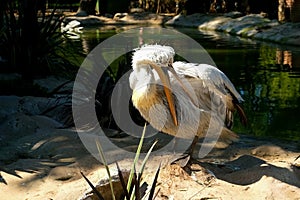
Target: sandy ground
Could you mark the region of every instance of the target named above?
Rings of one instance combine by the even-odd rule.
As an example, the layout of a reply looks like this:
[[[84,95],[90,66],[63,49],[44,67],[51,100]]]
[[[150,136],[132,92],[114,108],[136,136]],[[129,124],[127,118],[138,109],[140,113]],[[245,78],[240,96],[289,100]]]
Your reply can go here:
[[[295,199],[300,199],[300,169],[292,164],[299,165],[299,161],[295,160],[300,154],[299,143],[270,141],[245,136],[241,136],[240,140],[225,149],[214,149],[209,155],[202,159],[192,160],[191,164],[183,168],[176,164],[168,164],[173,159],[172,155],[154,156],[150,158],[142,179],[151,186],[157,166],[161,162],[162,166],[156,188],[159,192],[156,199]],[[88,185],[81,175],[80,170],[96,185],[102,179],[108,176],[102,164],[97,160],[85,149],[75,131],[71,129],[57,129],[56,131],[37,133],[27,136],[11,145],[11,149],[26,145],[31,141],[31,147],[27,152],[23,151],[13,160],[8,160],[1,165],[1,194],[0,199],[30,200],[41,199],[64,199],[68,200],[79,199],[90,189]],[[131,160],[126,159],[119,162],[122,169],[130,169]],[[116,173],[116,164],[111,164],[112,175]],[[128,144],[133,143],[128,138]],[[126,138],[121,140],[126,143]]]

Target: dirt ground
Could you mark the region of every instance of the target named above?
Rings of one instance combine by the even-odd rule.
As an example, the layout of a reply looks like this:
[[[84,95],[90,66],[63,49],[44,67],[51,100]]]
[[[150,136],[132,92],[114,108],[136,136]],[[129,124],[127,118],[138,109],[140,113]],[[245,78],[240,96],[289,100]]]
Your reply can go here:
[[[158,192],[156,199],[270,199],[289,199],[293,200],[300,199],[300,173],[299,162],[296,158],[300,155],[299,143],[271,141],[245,136],[240,136],[240,140],[225,149],[215,149],[203,159],[191,160],[191,164],[183,168],[176,164],[169,164],[173,158],[171,154],[151,157],[147,164],[143,179],[150,186],[160,162],[162,165],[156,188]],[[1,153],[7,152],[13,154],[10,150],[15,149],[14,154],[19,149],[17,156],[5,163],[1,163],[0,174],[1,195],[0,199],[30,200],[41,199],[60,199],[71,200],[83,198],[84,194],[91,189],[82,177],[80,171],[84,173],[95,186],[102,179],[108,178],[104,166],[88,152],[73,129],[58,129],[54,132],[45,131],[26,136],[18,140],[5,149]],[[122,169],[130,169],[132,161],[125,159],[119,162]],[[112,174],[116,174],[116,164],[111,164]],[[22,148],[31,141],[31,149]],[[126,143],[126,138],[121,140]],[[128,139],[128,144],[132,143]]]

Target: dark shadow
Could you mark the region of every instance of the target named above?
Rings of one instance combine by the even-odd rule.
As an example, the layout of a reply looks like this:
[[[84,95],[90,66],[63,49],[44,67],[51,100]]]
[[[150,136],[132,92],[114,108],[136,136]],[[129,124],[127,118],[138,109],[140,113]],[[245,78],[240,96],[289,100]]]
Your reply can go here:
[[[260,180],[263,176],[272,177],[282,182],[298,187],[300,187],[300,170],[294,166],[293,172],[286,168],[282,168],[268,163],[261,159],[250,155],[243,155],[238,158],[232,161],[228,162],[224,164],[214,164],[203,162],[199,162],[197,163],[213,172],[216,178],[223,180],[227,182],[239,185],[247,185],[252,184]]]
[[[0,153],[5,153],[6,157],[2,157],[0,161],[0,182],[9,185],[9,181],[5,180],[5,176],[4,173],[23,179],[19,172],[23,172],[37,174],[29,179],[24,180],[24,184],[40,179],[44,177],[55,175],[54,179],[61,181],[68,180],[69,178],[65,178],[63,173],[61,174],[51,174],[51,171],[55,168],[62,167],[66,167],[75,173],[70,178],[82,178],[79,174],[80,170],[91,169],[97,165],[101,165],[85,148],[75,130],[69,129],[53,129],[51,130],[32,134],[31,136],[26,136],[8,144],[0,148]]]
[[[285,167],[280,167],[271,164],[267,161],[273,158],[276,160],[279,158],[278,155],[295,156],[294,161],[298,159],[295,153],[299,152],[299,148],[296,146],[297,142],[279,140],[270,138],[266,139],[244,135],[240,135],[240,141],[230,144],[227,148],[221,149],[214,148],[210,153],[203,158],[199,159],[192,159],[190,163],[198,165],[211,171],[215,176],[217,178],[226,182],[239,185],[249,185],[257,182],[264,177],[270,177],[293,186],[300,187],[300,170],[299,166],[293,165],[291,162],[289,167],[287,160],[282,160],[282,162],[286,163]],[[197,145],[197,149],[199,150],[201,143],[200,141]],[[190,168],[185,168],[186,172],[189,173]],[[194,154],[194,158],[196,158],[196,154]]]
[[[7,186],[7,183],[4,178],[3,178],[1,174],[0,175],[0,182],[6,184]]]

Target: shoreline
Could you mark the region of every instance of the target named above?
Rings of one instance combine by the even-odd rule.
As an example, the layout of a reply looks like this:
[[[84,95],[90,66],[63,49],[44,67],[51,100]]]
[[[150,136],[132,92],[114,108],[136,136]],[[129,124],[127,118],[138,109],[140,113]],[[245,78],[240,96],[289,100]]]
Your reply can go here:
[[[73,20],[76,20],[80,22],[80,26],[85,27],[99,25],[97,26],[114,25],[118,26],[137,25],[156,25],[180,27],[195,28],[202,30],[216,31],[226,33],[235,36],[268,42],[272,42],[284,45],[300,46],[300,23],[295,23],[287,22],[281,23],[276,20],[271,20],[259,14],[251,14],[242,16],[240,13],[232,12],[233,13],[219,14],[204,14],[198,13],[190,15],[182,15],[180,14],[175,16],[169,15],[162,15],[151,13],[134,13],[130,14],[126,13],[118,13],[112,18],[101,16],[76,16],[73,14],[66,15],[65,22],[67,23]]]

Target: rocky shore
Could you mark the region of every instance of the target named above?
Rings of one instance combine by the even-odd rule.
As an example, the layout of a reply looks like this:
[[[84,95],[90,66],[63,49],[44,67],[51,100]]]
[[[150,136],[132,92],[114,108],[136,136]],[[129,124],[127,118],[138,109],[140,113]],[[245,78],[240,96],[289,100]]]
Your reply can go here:
[[[172,19],[165,23],[168,25],[194,27],[200,29],[207,30],[211,30],[228,33],[234,35],[265,41],[278,43],[288,45],[300,45],[300,23],[280,23],[276,20],[271,20],[266,18],[262,15],[256,14],[241,16],[237,13],[226,14],[228,15],[217,16],[213,16],[201,15],[197,14],[189,16],[176,16]]]
[[[237,35],[241,37],[245,37],[264,41],[273,42],[286,45],[300,45],[300,23],[293,23],[289,22],[281,23],[276,20],[271,20],[260,14],[241,15],[241,13],[235,12],[224,14],[200,14],[200,13],[189,15],[182,15],[180,14],[175,16],[169,15],[161,15],[150,13],[134,13],[130,14],[126,13],[117,13],[114,17],[94,16],[80,16],[72,15],[66,16],[66,22],[76,20],[80,22],[83,27],[94,25],[114,25],[118,26],[123,25],[154,25],[177,26],[197,28],[201,30],[210,30],[228,33],[233,35]]]

